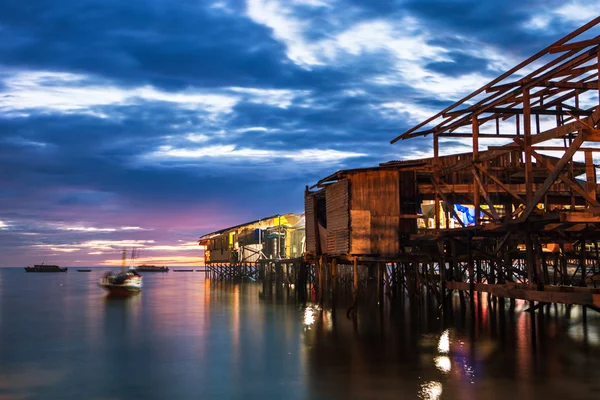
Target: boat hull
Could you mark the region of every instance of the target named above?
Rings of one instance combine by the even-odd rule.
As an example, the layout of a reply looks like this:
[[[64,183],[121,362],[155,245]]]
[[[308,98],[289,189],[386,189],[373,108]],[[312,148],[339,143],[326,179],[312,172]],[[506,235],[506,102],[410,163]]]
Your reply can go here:
[[[138,266],[136,269],[136,271],[141,272],[168,272],[169,270],[169,268],[168,267],[148,266]]]
[[[67,267],[61,268],[57,266],[35,266],[33,267],[26,267],[24,268],[26,272],[67,272],[68,268]]]
[[[105,275],[98,284],[102,288],[112,295],[129,295],[140,292],[142,288],[142,278],[136,271],[130,270],[129,271],[115,275],[111,273]]]
[[[118,296],[127,296],[135,294],[141,292],[141,286],[129,285],[120,285],[102,284],[98,285],[108,292],[108,294]]]

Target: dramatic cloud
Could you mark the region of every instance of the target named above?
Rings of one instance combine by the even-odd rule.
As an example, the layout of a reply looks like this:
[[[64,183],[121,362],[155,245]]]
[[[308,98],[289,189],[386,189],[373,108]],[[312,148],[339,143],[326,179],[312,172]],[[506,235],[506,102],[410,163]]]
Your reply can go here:
[[[597,15],[600,1],[541,1],[395,0],[390,1],[326,0],[143,0],[83,0],[77,1],[33,0],[0,3],[0,253],[2,266],[28,265],[41,260],[64,265],[120,265],[122,248],[139,248],[142,261],[158,264],[198,264],[203,251],[194,241],[202,234],[262,216],[303,210],[303,188],[338,169],[371,166],[393,159],[430,156],[429,140],[417,140],[388,145],[391,139]],[[444,141],[444,152],[467,150],[463,141]],[[598,100],[581,96],[581,105]]]

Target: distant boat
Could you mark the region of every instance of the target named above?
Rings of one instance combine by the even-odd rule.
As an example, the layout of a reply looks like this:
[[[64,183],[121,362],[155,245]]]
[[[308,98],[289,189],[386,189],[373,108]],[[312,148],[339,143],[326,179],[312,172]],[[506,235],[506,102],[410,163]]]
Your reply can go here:
[[[147,265],[143,264],[138,266],[135,269],[140,272],[168,272],[169,268],[165,266],[161,266]]]
[[[67,267],[61,268],[59,266],[55,265],[47,265],[42,264],[38,265],[34,265],[33,267],[25,267],[25,271],[28,272],[67,272]]]
[[[91,269],[77,269],[78,272],[91,272]]]
[[[126,260],[126,250],[123,248],[122,259],[122,271],[116,274],[112,272],[108,272],[103,276],[98,285],[107,291],[110,295],[120,295],[124,296],[134,294],[140,292],[142,288],[142,276],[132,267],[127,270],[125,266]],[[132,249],[132,259],[134,258],[133,254],[134,254]]]

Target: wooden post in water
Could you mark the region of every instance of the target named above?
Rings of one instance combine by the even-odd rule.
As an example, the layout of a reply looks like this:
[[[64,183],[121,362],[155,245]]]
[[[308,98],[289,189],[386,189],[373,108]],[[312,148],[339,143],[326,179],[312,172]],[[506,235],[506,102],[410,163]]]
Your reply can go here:
[[[324,289],[324,272],[323,257],[322,255],[319,259],[318,264],[318,301],[321,306],[323,305]]]
[[[440,240],[438,243],[439,259],[438,270],[440,282],[440,287],[441,303],[442,311],[444,314],[446,307],[446,266],[444,246],[444,240]]]
[[[331,262],[331,297],[332,309],[334,313],[335,311],[335,304],[337,289],[337,260],[335,257]]]
[[[359,288],[358,283],[359,282],[358,277],[358,258],[354,256],[353,263],[353,298],[354,316],[358,315],[357,314],[357,310],[356,310],[358,302],[358,292]]]
[[[385,263],[381,262],[378,262],[377,267],[377,297],[378,305],[383,308],[384,295],[383,297],[384,289],[384,283],[383,279],[384,273],[384,269]]]

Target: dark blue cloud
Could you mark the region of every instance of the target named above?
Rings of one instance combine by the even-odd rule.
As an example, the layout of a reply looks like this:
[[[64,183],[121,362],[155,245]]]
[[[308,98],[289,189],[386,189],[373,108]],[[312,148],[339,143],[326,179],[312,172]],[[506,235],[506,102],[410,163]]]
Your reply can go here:
[[[287,22],[271,20],[285,34],[250,19],[245,1],[85,0],[70,2],[53,0],[5,1],[0,4],[0,221],[12,223],[10,230],[0,228],[0,252],[11,251],[15,259],[33,244],[71,243],[78,240],[78,233],[58,231],[52,224],[67,222],[99,226],[137,226],[169,232],[170,237],[187,240],[217,227],[276,213],[302,210],[304,187],[341,168],[363,167],[430,151],[430,138],[404,141],[392,146],[387,143],[429,113],[433,114],[452,103],[452,96],[435,93],[435,80],[454,79],[473,73],[491,77],[501,73],[480,49],[483,44],[512,59],[524,58],[573,29],[573,23],[549,16],[552,29],[530,29],[531,17],[562,5],[557,1],[467,1],[417,0],[377,1],[341,0],[324,7],[279,1]],[[402,49],[339,34],[373,21],[386,23],[410,44],[411,36],[443,51],[425,56],[431,49],[418,49],[399,62]],[[179,103],[173,96],[198,94],[229,97],[232,109],[212,110],[210,106]],[[364,157],[336,157],[326,160],[291,159],[289,154],[312,150],[362,153]],[[169,149],[187,152],[208,149],[224,155],[196,157],[165,156]],[[291,46],[319,62],[304,64],[290,56]],[[431,75],[422,82],[410,72],[417,67]],[[144,86],[161,94],[155,97],[138,94]],[[269,152],[273,157],[250,157],[245,153]],[[417,22],[407,35],[402,24],[412,20]],[[71,73],[77,80],[44,73]],[[288,103],[276,100],[284,91],[289,96]],[[143,238],[147,233],[134,232],[126,237]],[[117,239],[125,236],[118,232],[103,236]],[[234,87],[246,88],[246,92],[234,92]],[[460,147],[460,143],[444,142],[448,146]],[[85,98],[93,87],[93,100]]]
[[[475,39],[487,44],[498,45],[509,53],[520,55],[529,55],[539,50],[574,29],[573,25],[561,21],[557,19],[552,21],[552,29],[542,30],[527,29],[531,24],[531,18],[537,14],[565,4],[561,1],[551,0],[547,1],[535,0],[530,1],[510,0],[505,1],[443,0],[407,0],[405,4],[406,9],[423,21],[423,25],[434,31],[442,29],[451,32],[456,36],[460,35],[466,38]]]
[[[448,76],[460,76],[469,73],[477,72],[478,73],[485,73],[488,68],[488,60],[481,58],[458,52],[451,52],[446,56],[453,61],[443,61],[428,63],[424,67],[435,72],[438,72]]]
[[[0,60],[10,67],[46,68],[96,74],[118,80],[122,85],[148,83],[162,87],[179,88],[190,86],[261,85],[301,82],[308,74],[293,65],[285,62],[283,46],[272,38],[268,29],[253,23],[246,18],[210,10],[207,2],[183,1],[174,3],[165,1],[132,1],[128,2],[87,0],[72,3],[38,0],[24,4],[5,2],[0,5],[0,23],[3,39],[0,43]]]

